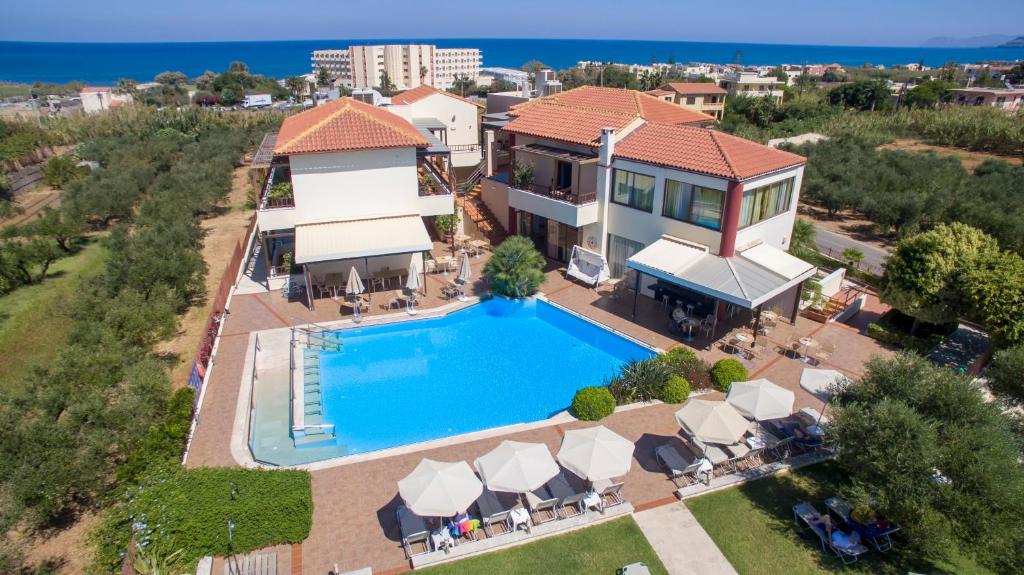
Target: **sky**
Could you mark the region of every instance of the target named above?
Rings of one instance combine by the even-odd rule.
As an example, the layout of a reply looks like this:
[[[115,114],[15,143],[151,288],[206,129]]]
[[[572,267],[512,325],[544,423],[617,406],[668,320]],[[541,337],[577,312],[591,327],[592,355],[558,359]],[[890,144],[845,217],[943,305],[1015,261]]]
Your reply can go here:
[[[365,0],[359,1],[341,0],[173,0],[165,3],[130,0],[22,0],[5,3],[1,11],[5,25],[0,27],[0,41],[130,42],[410,38],[551,38],[624,39],[801,44],[897,46],[916,46],[934,36],[966,37],[993,34],[1024,35],[1024,0],[782,0],[583,0]]]

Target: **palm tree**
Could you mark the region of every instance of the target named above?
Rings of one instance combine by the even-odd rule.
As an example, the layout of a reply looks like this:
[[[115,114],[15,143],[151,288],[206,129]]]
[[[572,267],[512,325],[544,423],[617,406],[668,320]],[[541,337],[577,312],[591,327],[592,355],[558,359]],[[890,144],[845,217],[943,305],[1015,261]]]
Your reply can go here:
[[[797,219],[794,225],[790,242],[790,252],[797,257],[807,256],[817,252],[816,239],[816,228],[811,222],[801,219]]]
[[[424,83],[424,80],[428,73],[428,69],[426,65],[421,65],[419,69],[419,76],[421,84]]]
[[[542,270],[545,264],[545,259],[537,250],[530,239],[520,236],[513,236],[508,238],[495,248],[492,256],[485,266],[484,272],[490,282],[492,293],[514,298],[522,298],[535,294],[546,278]]]
[[[305,93],[307,85],[305,79],[300,76],[289,76],[285,82],[286,86],[293,96],[298,100]]]

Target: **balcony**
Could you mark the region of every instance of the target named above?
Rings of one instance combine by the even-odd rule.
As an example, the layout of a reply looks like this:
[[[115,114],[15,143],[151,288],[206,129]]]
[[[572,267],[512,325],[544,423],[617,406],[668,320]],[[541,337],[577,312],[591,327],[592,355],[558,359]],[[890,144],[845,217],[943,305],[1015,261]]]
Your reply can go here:
[[[265,231],[294,228],[295,209],[295,201],[292,186],[289,165],[272,165],[262,189],[257,214],[260,229]]]
[[[550,187],[536,184],[528,184],[520,187],[509,187],[508,200],[510,207],[560,222],[573,227],[579,227],[596,222],[598,218],[598,206],[595,192],[579,193],[573,193],[571,189],[554,189]]]
[[[596,168],[597,158],[595,154],[564,149],[541,144],[532,143],[513,147],[515,160],[532,167],[532,180],[528,183],[510,186],[509,206],[576,227],[596,222],[598,215],[596,191]],[[567,185],[558,185],[558,182],[571,182]]]
[[[452,191],[453,183],[448,176],[429,160],[425,160],[420,163],[418,171],[419,183],[418,181],[419,211],[421,216],[439,215],[452,213],[454,198]]]

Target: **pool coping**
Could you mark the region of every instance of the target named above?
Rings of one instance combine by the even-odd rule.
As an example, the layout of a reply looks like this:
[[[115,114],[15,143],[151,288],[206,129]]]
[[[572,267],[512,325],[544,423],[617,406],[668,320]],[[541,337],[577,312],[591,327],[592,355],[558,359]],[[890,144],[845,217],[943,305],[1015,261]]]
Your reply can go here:
[[[256,338],[260,338],[265,346],[275,333],[282,334],[296,328],[313,325],[324,329],[338,330],[400,323],[442,317],[478,304],[485,299],[475,295],[464,302],[455,302],[412,315],[402,312],[373,317],[373,321],[345,319],[319,323],[312,323],[250,332],[240,385],[249,392],[238,394],[230,444],[231,455],[238,464],[247,468],[321,470],[460,444],[579,421],[565,409],[548,418],[531,422],[518,423],[361,453],[340,456],[308,463],[292,465],[278,465],[257,460],[249,447],[248,426],[249,412],[254,391],[253,378],[256,348],[254,344]],[[542,292],[533,297],[656,353],[664,353],[662,349],[651,345],[602,323],[549,300]],[[640,402],[615,407],[615,412],[629,411],[662,403],[656,400],[651,402]],[[300,362],[295,368],[301,373],[303,368]]]

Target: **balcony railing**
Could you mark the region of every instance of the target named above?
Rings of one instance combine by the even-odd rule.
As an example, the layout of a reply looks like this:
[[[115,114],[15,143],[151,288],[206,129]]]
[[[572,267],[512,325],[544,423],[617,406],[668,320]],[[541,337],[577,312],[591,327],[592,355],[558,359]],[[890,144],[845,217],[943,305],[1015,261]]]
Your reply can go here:
[[[460,145],[449,145],[450,152],[478,152],[481,150],[481,146],[478,144],[464,144]]]
[[[512,187],[532,194],[542,196],[576,205],[581,205],[596,202],[597,198],[596,192],[582,193],[573,193],[571,187],[561,188],[554,188],[538,184],[531,183],[523,187],[513,185]]]
[[[428,180],[429,184],[425,185],[421,184],[419,187],[419,196],[450,195],[452,194],[451,188],[446,178],[437,168],[433,163],[426,161],[421,163],[421,167],[426,171],[424,173],[429,176]]]
[[[293,193],[279,197],[271,197],[271,190],[275,183],[290,183],[290,169],[285,166],[277,166],[271,168],[262,191],[260,209],[293,208],[295,205]]]

